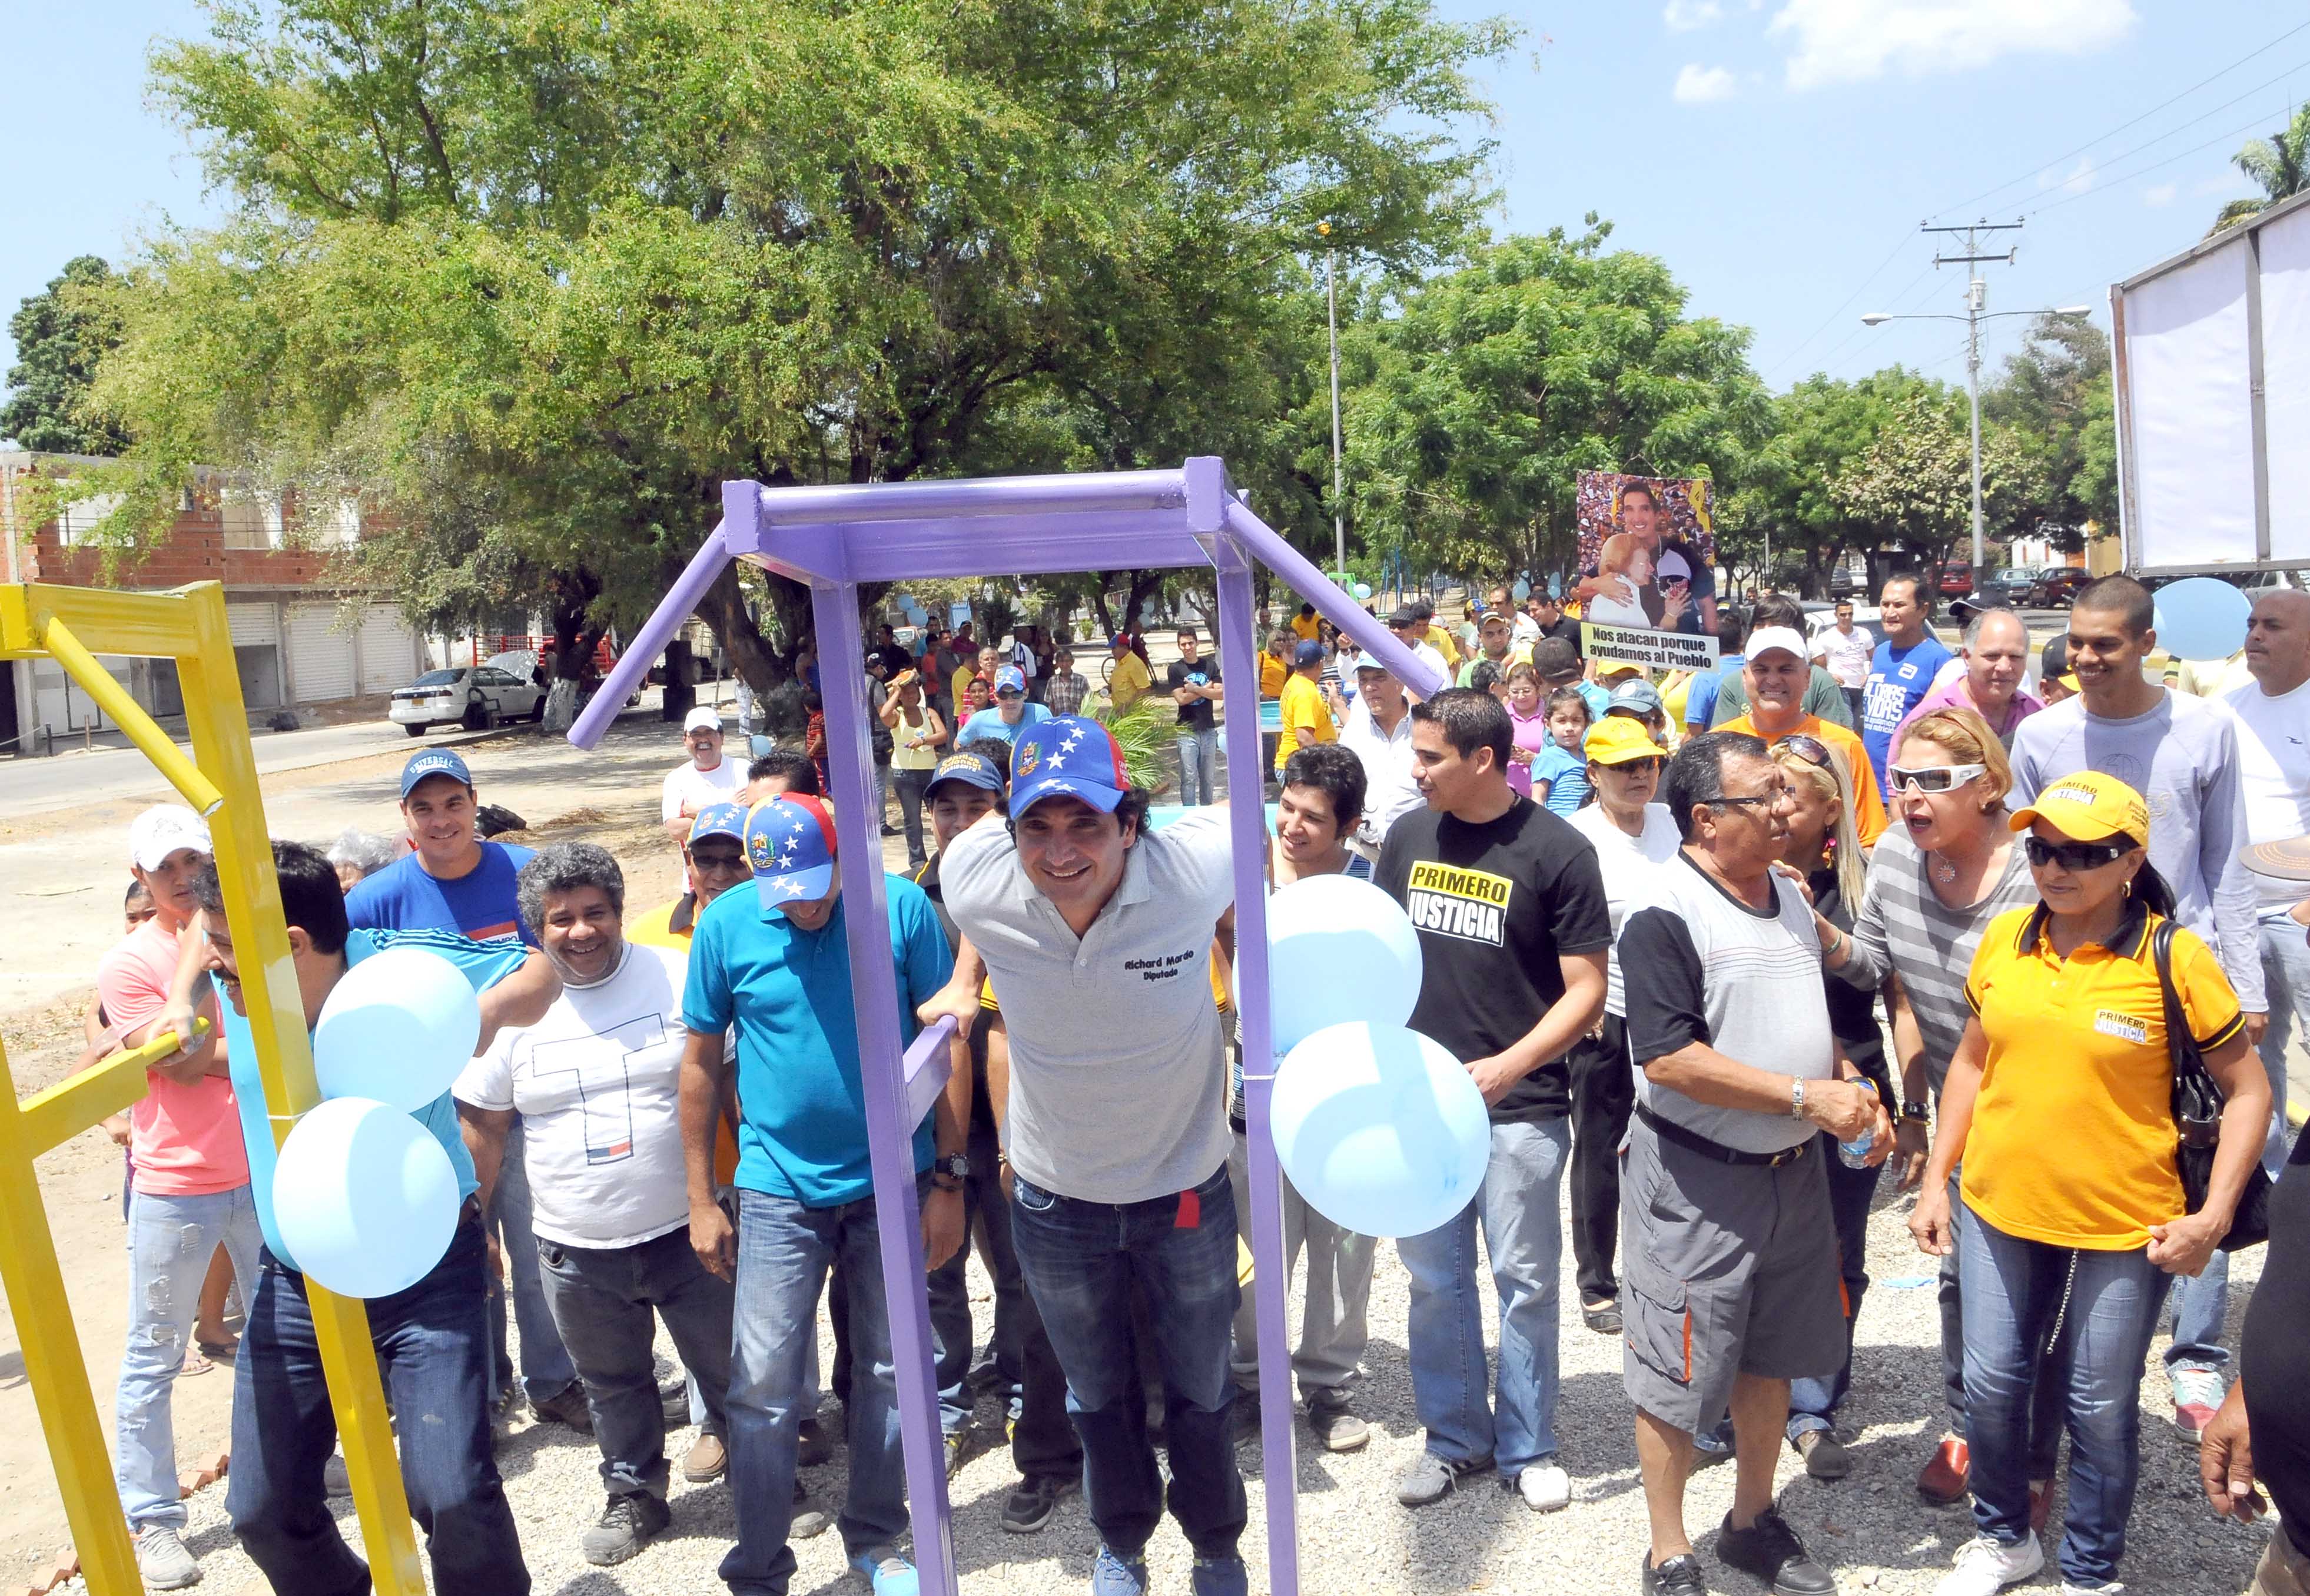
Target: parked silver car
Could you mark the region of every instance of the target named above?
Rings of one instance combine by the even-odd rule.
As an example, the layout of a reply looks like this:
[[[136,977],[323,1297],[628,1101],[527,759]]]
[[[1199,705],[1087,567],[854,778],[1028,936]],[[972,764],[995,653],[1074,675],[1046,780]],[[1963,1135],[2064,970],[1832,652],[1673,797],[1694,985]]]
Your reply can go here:
[[[497,655],[477,666],[466,665],[430,672],[393,694],[388,716],[414,738],[436,724],[455,724],[472,730],[515,720],[542,721],[546,694],[530,680],[535,659],[527,654],[517,652]]]

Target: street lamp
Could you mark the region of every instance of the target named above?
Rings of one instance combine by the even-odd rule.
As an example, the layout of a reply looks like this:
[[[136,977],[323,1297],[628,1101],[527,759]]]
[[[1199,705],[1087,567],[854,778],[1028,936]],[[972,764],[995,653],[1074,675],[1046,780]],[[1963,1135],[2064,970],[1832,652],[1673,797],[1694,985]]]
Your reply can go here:
[[[1916,319],[1941,319],[1965,322],[1968,327],[1967,368],[1970,421],[1971,529],[1971,573],[1976,591],[1985,580],[1978,374],[1980,363],[1979,323],[2002,317],[2045,315],[2078,318],[2091,314],[2089,305],[2042,310],[1984,313],[1985,281],[1977,274],[1969,279],[1967,296],[1967,312],[1963,317],[1936,312],[1905,315],[1880,312],[1863,314],[1863,324],[1872,328],[1891,321]]]
[[[1341,388],[1334,267],[1336,249],[1329,242],[1331,223],[1324,221],[1317,223],[1317,234],[1326,239],[1326,277],[1330,351],[1330,366],[1335,538],[1335,570],[1343,585],[1347,582],[1342,503],[1343,487],[1342,453]]]

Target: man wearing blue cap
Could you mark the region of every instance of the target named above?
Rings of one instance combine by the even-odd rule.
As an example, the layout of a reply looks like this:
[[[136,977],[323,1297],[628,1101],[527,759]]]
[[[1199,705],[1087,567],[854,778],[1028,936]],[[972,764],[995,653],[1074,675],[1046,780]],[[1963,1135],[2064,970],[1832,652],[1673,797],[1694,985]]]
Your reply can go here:
[[[1303,748],[1337,742],[1338,729],[1318,683],[1325,656],[1321,643],[1303,640],[1295,646],[1292,675],[1284,682],[1280,707],[1281,733],[1274,763],[1275,776],[1279,781],[1290,755]]]
[[[1003,664],[995,671],[994,681],[994,703],[991,707],[978,711],[965,721],[958,744],[981,740],[1012,743],[1022,728],[1038,724],[1050,718],[1050,712],[1045,706],[1028,701],[1026,677],[1015,664]]]
[[[688,951],[698,915],[719,895],[749,875],[743,844],[747,806],[728,801],[708,805],[693,817],[682,851],[690,889],[673,899],[635,915],[624,927],[628,941]]]
[[[729,1478],[740,1536],[718,1571],[736,1596],[785,1596],[796,1566],[789,1541],[807,1352],[819,1297],[838,1261],[847,1288],[854,1359],[847,1497],[838,1520],[849,1565],[870,1577],[875,1596],[915,1596],[916,1571],[897,1549],[908,1519],[835,825],[821,799],[787,794],[756,806],[743,835],[756,890],[724,892],[697,920],[682,1015],[691,1035],[682,1063],[681,1107],[692,1247],[710,1271],[736,1284],[736,1336],[728,1401]],[[940,1265],[960,1245],[969,1070],[956,1069],[931,1124],[917,1127],[913,1148],[923,1198],[925,1263]],[[884,881],[903,1038],[912,1040],[915,1011],[948,979],[952,961],[926,896],[901,876]],[[716,1121],[728,1095],[725,1037],[734,1026],[739,1114],[735,1225],[717,1200],[713,1158]]]
[[[520,918],[517,886],[517,872],[534,854],[531,849],[482,839],[476,835],[477,795],[467,763],[454,750],[434,748],[411,757],[402,773],[400,807],[413,852],[361,881],[344,899],[350,924],[357,930],[446,930],[484,943],[500,940],[536,946],[535,932]],[[510,1268],[514,1320],[519,1329],[521,1384],[536,1416],[588,1432],[592,1425],[577,1373],[551,1317],[537,1262],[522,1133],[517,1115],[507,1142],[506,1158],[487,1218]],[[508,1348],[503,1294],[492,1289],[490,1310],[497,1351],[492,1365],[491,1404],[511,1403],[513,1363]]]
[[[989,1078],[1012,1184],[1012,1230],[1020,1262],[1068,1382],[1070,1409],[1084,1446],[1088,1511],[1103,1540],[1091,1581],[1099,1596],[1136,1596],[1147,1589],[1144,1548],[1166,1506],[1138,1375],[1141,1331],[1123,1306],[1138,1286],[1162,1364],[1171,1509],[1194,1549],[1194,1596],[1243,1596],[1248,1578],[1237,1548],[1246,1520],[1246,1497],[1230,1437],[1230,1324],[1238,1302],[1222,1032],[1210,983],[1214,929],[1234,898],[1233,858],[1224,805],[1198,808],[1159,833],[1142,832],[1148,795],[1130,785],[1116,741],[1099,723],[1069,716],[1023,731],[1013,752],[1008,828],[987,818],[956,838],[941,857],[947,906],[968,941],[955,979],[932,1008],[962,1017],[976,1009],[981,960],[1002,1002],[1011,1052],[1007,1083]]]

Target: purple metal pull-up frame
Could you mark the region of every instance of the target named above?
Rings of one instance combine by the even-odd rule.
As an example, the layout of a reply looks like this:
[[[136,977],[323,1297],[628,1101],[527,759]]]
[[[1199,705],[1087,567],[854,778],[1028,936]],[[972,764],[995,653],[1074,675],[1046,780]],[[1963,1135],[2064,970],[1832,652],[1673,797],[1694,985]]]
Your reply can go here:
[[[1264,909],[1264,835],[1252,562],[1262,561],[1418,695],[1440,688],[1431,670],[1252,512],[1229,485],[1219,457],[1193,457],[1179,470],[770,489],[748,480],[724,484],[724,518],[633,640],[568,735],[589,750],[728,561],[744,559],[810,586],[821,657],[838,833],[855,848],[879,849],[864,672],[831,668],[833,662],[864,660],[859,583],[1208,565],[1217,572],[1229,793],[1244,780],[1248,801],[1232,805],[1239,977],[1272,1596],[1298,1596],[1293,1437],[1280,1175],[1269,1123],[1273,1068],[1270,1029]],[[933,1103],[948,1071],[947,1021],[902,1051],[883,872],[871,869],[847,875],[847,932],[917,1567],[923,1591],[953,1596],[957,1589],[911,1148],[912,1131]]]

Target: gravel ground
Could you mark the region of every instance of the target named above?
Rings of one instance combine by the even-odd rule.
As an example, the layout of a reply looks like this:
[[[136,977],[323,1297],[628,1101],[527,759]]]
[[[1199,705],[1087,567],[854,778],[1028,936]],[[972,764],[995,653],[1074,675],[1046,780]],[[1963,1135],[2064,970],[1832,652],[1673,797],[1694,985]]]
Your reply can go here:
[[[1311,1452],[1302,1433],[1298,1496],[1303,1592],[1634,1592],[1646,1534],[1617,1341],[1585,1331],[1573,1309],[1564,1335],[1559,1429],[1576,1496],[1569,1510],[1543,1518],[1488,1484],[1414,1514],[1394,1505],[1392,1480],[1419,1447],[1404,1354],[1406,1276],[1383,1245],[1359,1410],[1375,1423],[1369,1447],[1341,1457]],[[1854,1392],[1842,1414],[1856,1465],[1849,1479],[1829,1486],[1807,1480],[1793,1452],[1782,1454],[1780,1504],[1847,1592],[1927,1593],[1971,1530],[1968,1514],[1927,1507],[1913,1491],[1914,1472],[1941,1429],[1937,1315],[1928,1264],[1908,1243],[1904,1201],[1880,1202],[1870,1233],[1872,1286],[1863,1313]],[[715,1568],[734,1531],[727,1487],[673,1485],[674,1528],[635,1559],[605,1570],[584,1563],[576,1540],[602,1506],[592,1444],[563,1428],[524,1424],[506,1438],[499,1453],[536,1590],[568,1596],[716,1592]],[[2194,1453],[2168,1425],[2164,1375],[2151,1373],[2143,1383],[2142,1475],[2124,1571],[2131,1591],[2172,1596],[2234,1596],[2247,1585],[2264,1532],[2216,1521],[2197,1489]],[[1013,1478],[994,1401],[981,1404],[983,1452],[968,1460],[952,1487],[960,1584],[966,1592],[1081,1592],[1098,1542],[1077,1496],[1039,1536],[1006,1535],[996,1518]],[[204,1563],[207,1591],[264,1591],[223,1521],[221,1490],[195,1496],[187,1540]],[[836,1533],[800,1543],[795,1593],[865,1591],[864,1580],[844,1570]],[[1715,1526],[1729,1505],[1733,1471],[1723,1466],[1699,1474],[1689,1492],[1689,1521],[1706,1561]],[[1188,1551],[1168,1522],[1149,1550],[1155,1590],[1186,1591]],[[1256,1444],[1240,1449],[1250,1490],[1253,1589],[1265,1591],[1264,1499]],[[2256,1251],[2235,1260],[2232,1331],[2261,1262]],[[805,1478],[821,1504],[839,1498],[839,1455]],[[1734,1593],[1759,1590],[1746,1576],[1712,1566],[1712,1588]],[[973,1267],[982,1336],[991,1322],[986,1281]],[[2050,1568],[2027,1590],[2059,1587]],[[1568,1248],[1564,1298],[1575,1301]],[[669,1441],[676,1456],[690,1436],[683,1430]],[[349,1503],[339,1516],[354,1534]]]

